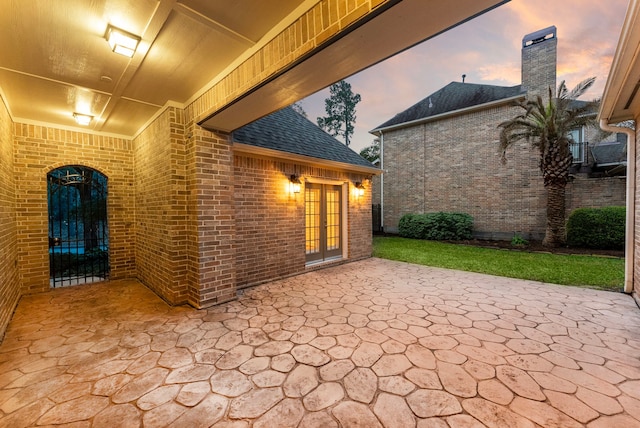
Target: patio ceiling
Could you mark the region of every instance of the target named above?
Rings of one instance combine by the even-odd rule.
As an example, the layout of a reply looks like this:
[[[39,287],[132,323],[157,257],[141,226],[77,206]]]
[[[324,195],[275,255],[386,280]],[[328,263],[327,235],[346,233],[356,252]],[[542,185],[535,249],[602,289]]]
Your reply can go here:
[[[69,0],[62,1],[6,0],[0,18],[0,90],[14,120],[26,123],[46,123],[61,127],[77,127],[71,113],[77,112],[93,115],[90,131],[133,137],[167,104],[182,105],[225,75],[314,5],[317,0],[280,0],[273,2],[250,0],[231,2],[224,0]],[[307,56],[230,104],[201,118],[200,123],[207,128],[230,131],[302,98],[506,1],[502,0],[455,0],[451,1],[397,0],[387,3],[334,39],[330,39]],[[104,37],[108,23],[141,37],[140,46],[132,58],[113,54]]]

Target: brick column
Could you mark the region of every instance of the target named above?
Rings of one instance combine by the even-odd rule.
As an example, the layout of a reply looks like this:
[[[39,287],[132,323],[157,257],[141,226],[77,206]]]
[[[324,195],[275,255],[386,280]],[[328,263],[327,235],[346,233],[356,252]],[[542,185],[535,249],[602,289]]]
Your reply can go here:
[[[233,189],[233,155],[228,135],[209,132],[192,123],[187,128],[187,190],[189,197],[189,273],[189,302],[193,307],[202,308],[228,301],[236,298],[235,245],[235,223]]]

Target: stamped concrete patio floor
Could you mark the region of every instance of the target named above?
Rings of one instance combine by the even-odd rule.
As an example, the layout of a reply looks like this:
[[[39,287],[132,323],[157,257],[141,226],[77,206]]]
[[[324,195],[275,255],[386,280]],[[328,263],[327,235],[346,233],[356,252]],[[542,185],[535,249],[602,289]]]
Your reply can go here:
[[[118,281],[69,288],[23,297],[0,348],[0,426],[139,427],[415,427],[640,427],[640,312],[631,297],[624,294],[560,286],[405,264],[375,258],[279,280],[249,290],[235,302],[200,311],[187,307],[171,308],[137,281]]]

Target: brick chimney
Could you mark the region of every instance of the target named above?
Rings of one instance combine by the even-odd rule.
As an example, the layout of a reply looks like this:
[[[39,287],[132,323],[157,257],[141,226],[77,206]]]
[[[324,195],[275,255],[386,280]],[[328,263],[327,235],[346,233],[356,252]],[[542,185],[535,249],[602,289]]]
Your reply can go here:
[[[530,97],[540,95],[546,98],[548,93],[548,88],[551,87],[553,96],[556,96],[557,40],[557,30],[555,26],[550,27],[525,35],[522,41],[522,88],[527,91]]]

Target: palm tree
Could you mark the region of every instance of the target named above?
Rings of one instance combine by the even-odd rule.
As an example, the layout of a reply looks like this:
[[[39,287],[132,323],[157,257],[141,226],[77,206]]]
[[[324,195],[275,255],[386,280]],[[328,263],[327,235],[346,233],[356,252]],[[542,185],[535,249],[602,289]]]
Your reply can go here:
[[[595,114],[599,101],[581,102],[575,101],[593,85],[596,77],[591,77],[579,83],[573,90],[569,91],[563,80],[559,85],[555,99],[550,86],[548,100],[543,100],[541,96],[516,103],[524,112],[515,117],[498,125],[500,129],[500,146],[502,163],[506,163],[506,150],[517,141],[524,140],[531,144],[540,154],[539,167],[542,173],[545,188],[547,192],[547,212],[546,229],[543,245],[553,247],[564,244],[566,240],[565,227],[565,190],[569,177],[569,168],[572,162],[570,131],[583,126],[596,126],[596,118]]]

